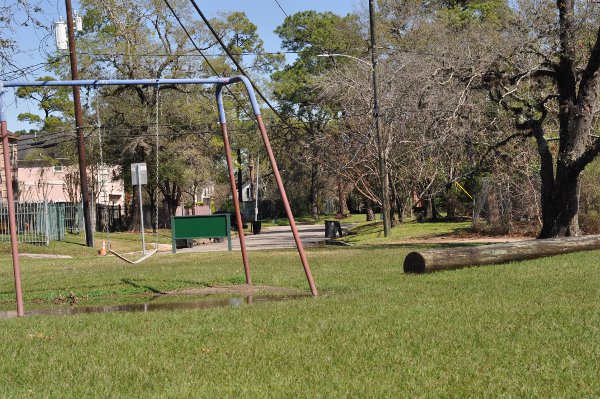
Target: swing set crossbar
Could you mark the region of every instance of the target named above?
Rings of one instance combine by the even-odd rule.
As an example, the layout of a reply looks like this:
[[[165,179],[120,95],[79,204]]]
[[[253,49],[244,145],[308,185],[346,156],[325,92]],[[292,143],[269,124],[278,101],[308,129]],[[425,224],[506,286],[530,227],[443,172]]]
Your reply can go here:
[[[92,87],[107,86],[151,86],[178,85],[212,85],[216,87],[215,93],[219,114],[219,119],[223,136],[233,198],[238,226],[242,226],[241,213],[237,193],[228,135],[226,117],[222,93],[223,88],[234,83],[243,83],[247,91],[274,175],[289,222],[296,245],[312,295],[317,296],[318,294],[296,225],[295,221],[263,121],[252,83],[244,75],[224,78],[219,77],[205,78],[175,79],[140,79],[118,80],[75,80],[53,81],[0,81],[0,121],[4,165],[10,165],[10,154],[8,138],[7,117],[5,96],[6,92],[5,88],[24,87],[33,87],[88,86]],[[11,168],[5,166],[5,184],[9,217],[9,225],[17,307],[17,315],[24,316],[24,309],[22,293],[14,198],[12,186],[12,173]],[[247,285],[252,283],[246,249],[244,233],[240,228],[239,236],[246,280]]]

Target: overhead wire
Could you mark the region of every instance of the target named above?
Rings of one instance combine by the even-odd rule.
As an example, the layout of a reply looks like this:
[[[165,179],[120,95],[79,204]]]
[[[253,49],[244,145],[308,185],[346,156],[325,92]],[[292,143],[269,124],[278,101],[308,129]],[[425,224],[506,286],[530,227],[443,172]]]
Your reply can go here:
[[[45,134],[39,131],[37,137],[30,137],[21,142],[22,149],[39,148],[47,148],[76,140],[77,138],[75,131],[62,131]],[[168,133],[160,133],[159,137],[176,137],[192,135],[209,135],[214,133],[214,130],[198,130],[190,126],[171,124],[159,124],[159,127],[163,127],[177,129],[182,129],[182,131],[172,131]],[[148,130],[149,126],[145,125],[136,125],[138,126],[120,127],[103,126],[104,129],[110,131],[121,131],[130,132],[126,134],[120,133],[117,135],[122,138],[137,137],[147,137],[152,138],[156,136],[156,133],[149,132],[145,133],[134,133],[133,130],[140,129]],[[370,115],[370,109],[363,112],[349,113],[341,115],[333,116],[325,123],[327,124],[337,121],[350,119],[356,117]],[[455,110],[433,109],[423,110],[402,108],[402,112],[430,112],[452,114]],[[92,130],[86,135],[88,139],[94,132],[97,126],[93,125],[83,126],[85,130]],[[300,127],[305,124],[300,121],[288,121],[288,127]],[[250,132],[254,130],[250,128],[231,128],[230,131],[235,132]],[[267,123],[266,126],[272,128],[280,125],[273,123]],[[394,107],[385,107],[380,110],[382,111],[397,109]]]
[[[217,76],[221,76],[214,67],[197,44],[171,5],[168,0],[164,0],[167,6],[179,24],[186,34],[188,38],[196,50],[198,51],[209,67]],[[230,93],[246,115],[250,118],[250,114],[244,105],[238,97],[231,90],[228,86],[225,86],[226,90]]]
[[[288,13],[285,11],[281,5],[278,0],[274,0],[275,2],[286,17],[289,17]]]
[[[298,122],[291,122],[285,118],[277,111],[245,72],[244,69],[235,58],[233,53],[227,48],[210,23],[206,18],[194,0],[190,0],[196,10],[227,55],[242,74],[248,78],[257,93],[269,107],[280,119],[280,120],[293,129],[294,125],[301,126],[306,126],[305,122],[301,120]],[[219,75],[207,57],[225,56],[221,54],[217,55],[212,54],[208,55],[203,52],[195,42],[188,30],[185,27],[177,14],[169,2],[165,0],[167,6],[182,28],[199,54],[205,61],[209,67],[215,74]],[[201,132],[195,131],[193,132],[172,132],[164,135],[168,136],[206,133],[207,134],[214,133],[210,131]],[[353,116],[347,114],[342,116],[335,116],[330,118],[330,121],[340,119],[349,118]],[[245,113],[249,116],[247,111],[235,94],[230,92],[235,99],[242,107]],[[275,0],[280,9],[287,17],[288,15],[277,0]],[[143,136],[144,134],[121,135],[127,137],[136,137]],[[252,55],[258,53],[241,53],[235,55]],[[147,54],[147,56],[161,56],[161,54]],[[126,55],[124,54],[103,54],[109,56],[116,55]],[[120,128],[123,130],[131,131],[131,128]],[[42,63],[38,65],[44,66],[51,63]],[[76,138],[65,137],[66,141]],[[102,54],[97,54],[85,53],[89,55],[97,55],[101,56]],[[183,56],[196,56],[198,55],[186,54]],[[168,127],[178,127],[174,125],[164,125]],[[284,53],[299,53],[290,51]],[[137,54],[140,56],[146,56],[146,54]],[[170,54],[164,54],[165,57]],[[405,108],[403,111],[408,112]]]
[[[231,53],[238,56],[255,55],[262,55],[266,54],[270,55],[287,54],[298,54],[298,51],[281,51],[277,52],[251,52]],[[107,56],[126,56],[131,55],[124,53],[99,53],[81,52],[78,54],[86,55],[94,57]],[[135,54],[130,54],[133,56],[140,57],[172,57],[174,54],[162,53],[137,53]],[[178,57],[224,57],[228,54],[208,54],[204,53],[202,54],[179,54]]]
[[[24,67],[18,68],[13,69],[2,74],[3,76],[2,80],[6,81],[13,80],[21,76],[25,76],[32,73],[44,68],[49,65],[52,65],[53,61],[45,62],[39,63]]]
[[[246,77],[250,82],[255,91],[259,96],[272,111],[279,117],[282,122],[286,123],[286,120],[264,95],[247,73],[245,71],[241,64],[237,61],[230,50],[219,36],[216,31],[206,17],[197,4],[195,0],[190,0],[190,2],[213,35],[230,59],[234,64],[240,73]]]

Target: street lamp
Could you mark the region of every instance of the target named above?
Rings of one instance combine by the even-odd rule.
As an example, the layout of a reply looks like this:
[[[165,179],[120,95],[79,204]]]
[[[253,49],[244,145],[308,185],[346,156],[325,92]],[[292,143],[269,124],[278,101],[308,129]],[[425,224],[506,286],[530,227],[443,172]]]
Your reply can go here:
[[[377,73],[377,61],[375,37],[374,0],[369,0],[370,23],[371,51],[372,58],[370,63],[359,58],[346,54],[318,54],[317,57],[342,57],[349,58],[364,64],[368,65],[371,70],[372,74],[374,96],[373,101],[373,116],[375,120],[376,137],[378,150],[379,176],[381,183],[382,211],[384,230],[384,236],[387,237],[390,235],[391,224],[390,217],[391,216],[390,209],[389,184],[386,154],[384,146],[386,145],[387,139],[384,135],[380,125],[378,74]]]

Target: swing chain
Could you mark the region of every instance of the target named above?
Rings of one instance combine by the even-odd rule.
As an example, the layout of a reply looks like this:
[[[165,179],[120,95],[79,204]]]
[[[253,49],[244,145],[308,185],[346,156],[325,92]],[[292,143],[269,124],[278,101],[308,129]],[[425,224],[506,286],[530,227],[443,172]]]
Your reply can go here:
[[[102,198],[106,198],[107,194],[106,191],[104,175],[105,169],[104,161],[103,156],[103,142],[102,131],[103,127],[101,122],[100,111],[100,107],[99,98],[96,98],[96,127],[98,130],[99,156],[100,158],[99,172],[100,180],[100,194]],[[108,212],[108,203],[104,203],[103,208],[104,229],[106,236],[106,240],[110,248],[110,224]]]
[[[159,171],[159,127],[160,109],[159,105],[160,99],[160,85],[156,84],[156,90],[155,129],[155,176],[156,182],[155,193],[156,191],[154,204],[155,208],[155,229],[154,227],[155,242],[158,243],[158,236],[159,220],[158,211]]]

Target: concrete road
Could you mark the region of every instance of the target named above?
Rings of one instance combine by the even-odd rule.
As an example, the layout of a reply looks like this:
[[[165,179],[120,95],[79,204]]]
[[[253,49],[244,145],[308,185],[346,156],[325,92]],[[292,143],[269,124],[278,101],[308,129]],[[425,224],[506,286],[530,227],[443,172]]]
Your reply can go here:
[[[247,250],[254,250],[284,248],[294,248],[296,247],[290,226],[275,226],[273,227],[263,228],[260,234],[256,235],[249,233],[245,233],[246,243]],[[325,239],[325,230],[324,225],[297,224],[297,226],[302,243],[306,247],[318,245],[324,243]],[[177,249],[177,253],[190,252],[204,252],[227,251],[227,241],[216,243],[211,242],[207,239],[201,239],[205,244],[196,245],[192,248]],[[232,238],[232,251],[240,251],[240,243],[238,235]]]

